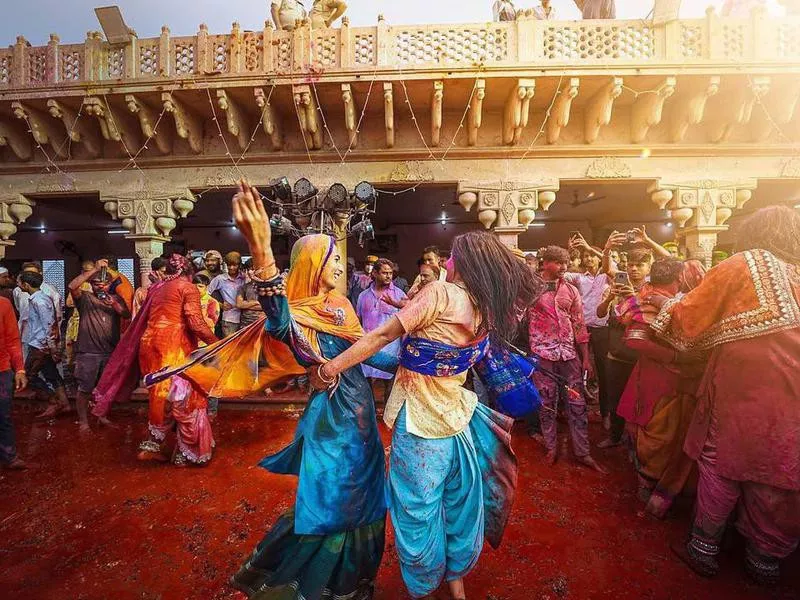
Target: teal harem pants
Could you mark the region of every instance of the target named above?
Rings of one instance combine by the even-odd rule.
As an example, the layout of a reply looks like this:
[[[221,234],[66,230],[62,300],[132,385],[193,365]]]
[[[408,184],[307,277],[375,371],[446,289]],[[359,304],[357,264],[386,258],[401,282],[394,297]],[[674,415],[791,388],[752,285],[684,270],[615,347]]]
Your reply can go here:
[[[387,497],[403,579],[411,595],[417,598],[433,593],[443,582],[462,578],[474,568],[481,553],[484,537],[494,546],[498,546],[511,509],[517,478],[516,460],[510,447],[510,431],[513,421],[479,404],[467,429],[453,436],[437,439],[422,438],[407,432],[405,406],[400,412],[394,426],[389,473],[387,481]]]

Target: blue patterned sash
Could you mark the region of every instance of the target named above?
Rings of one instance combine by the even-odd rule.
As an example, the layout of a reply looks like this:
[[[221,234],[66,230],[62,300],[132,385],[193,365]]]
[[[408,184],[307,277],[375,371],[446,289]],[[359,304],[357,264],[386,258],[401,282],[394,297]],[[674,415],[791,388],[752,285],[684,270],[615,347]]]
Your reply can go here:
[[[488,337],[483,337],[471,345],[463,347],[452,346],[422,338],[409,337],[403,343],[400,359],[400,364],[407,369],[427,376],[446,377],[461,374],[473,367],[484,382],[496,409],[505,414],[516,418],[524,416],[538,408],[540,402],[537,390],[530,377],[536,368],[536,363],[529,360],[500,346],[490,344]]]
[[[400,358],[400,365],[409,370],[424,375],[440,377],[449,377],[463,373],[473,367],[477,361],[483,357],[489,345],[488,337],[481,338],[471,345],[460,347],[448,345],[443,343],[416,337],[408,337],[403,343]]]

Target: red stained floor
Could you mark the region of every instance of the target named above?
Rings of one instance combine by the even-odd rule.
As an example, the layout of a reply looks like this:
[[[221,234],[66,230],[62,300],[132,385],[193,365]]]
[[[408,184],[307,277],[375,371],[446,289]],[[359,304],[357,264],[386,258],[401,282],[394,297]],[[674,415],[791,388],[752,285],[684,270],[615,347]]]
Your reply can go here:
[[[226,581],[271,524],[293,501],[294,479],[270,474],[254,466],[263,455],[278,449],[291,438],[296,419],[274,411],[224,410],[215,426],[218,452],[209,468],[177,470],[173,467],[136,463],[136,448],[146,428],[142,408],[116,414],[122,429],[81,436],[69,418],[49,424],[34,424],[30,411],[21,406],[15,412],[20,453],[32,464],[27,474],[0,471],[0,596],[5,599],[113,599],[122,600],[221,599],[231,596]],[[767,592],[749,583],[741,571],[742,543],[734,541],[717,580],[700,580],[672,556],[669,545],[682,539],[687,529],[688,511],[662,523],[639,515],[633,473],[621,449],[596,454],[613,472],[606,478],[573,465],[567,457],[551,468],[542,464],[543,450],[520,431],[514,439],[521,466],[521,481],[514,513],[501,550],[486,549],[476,570],[466,580],[468,597],[490,600],[623,599],[800,599],[800,556],[797,552],[784,563],[782,587]],[[378,580],[376,599],[405,598],[391,536]],[[594,439],[602,432],[593,424]]]

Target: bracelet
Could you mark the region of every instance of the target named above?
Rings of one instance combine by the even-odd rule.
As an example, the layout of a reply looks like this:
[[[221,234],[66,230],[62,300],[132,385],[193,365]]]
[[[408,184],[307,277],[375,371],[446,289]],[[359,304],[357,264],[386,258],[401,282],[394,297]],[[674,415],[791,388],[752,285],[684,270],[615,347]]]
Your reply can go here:
[[[269,296],[282,296],[286,295],[286,284],[283,276],[279,275],[269,280],[263,280],[257,277],[251,275],[251,280],[260,293]]]
[[[337,380],[337,376],[334,376],[329,379],[323,374],[323,370],[324,364],[317,366],[317,373],[322,382],[329,386],[329,387],[333,385]]]
[[[265,266],[260,267],[254,270],[251,274],[251,279],[258,281],[268,281],[273,279],[280,274],[279,273],[274,261],[269,264]]]

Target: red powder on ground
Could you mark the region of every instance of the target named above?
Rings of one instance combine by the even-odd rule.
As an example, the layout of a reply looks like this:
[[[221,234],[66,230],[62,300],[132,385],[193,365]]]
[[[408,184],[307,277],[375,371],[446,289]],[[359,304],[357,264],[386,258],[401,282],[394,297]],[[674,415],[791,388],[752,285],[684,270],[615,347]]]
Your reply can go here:
[[[138,444],[145,434],[145,411],[116,413],[120,431],[100,430],[89,436],[80,436],[70,418],[47,424],[34,424],[30,412],[18,407],[14,415],[20,453],[32,467],[27,473],[0,471],[0,587],[4,600],[30,599],[201,600],[229,598],[232,592],[225,584],[279,514],[292,505],[295,482],[291,477],[273,475],[255,466],[263,456],[278,449],[291,439],[296,419],[274,411],[223,410],[214,426],[218,453],[208,468],[178,470],[168,465],[142,464],[135,460]],[[692,573],[670,553],[670,544],[682,540],[687,532],[690,504],[671,520],[660,522],[641,515],[642,505],[635,499],[635,476],[622,448],[596,453],[596,457],[613,472],[605,477],[573,464],[565,450],[554,468],[543,464],[543,450],[521,431],[513,437],[522,472],[514,512],[501,550],[485,549],[477,568],[465,579],[468,597],[490,600],[625,599],[800,599],[800,557],[797,552],[784,563],[781,588],[766,591],[748,582],[742,570],[743,544],[735,536],[716,579],[705,581]],[[391,533],[376,588],[376,599],[405,598]],[[598,427],[592,426],[594,442],[602,435]],[[437,597],[448,598],[444,588]]]

